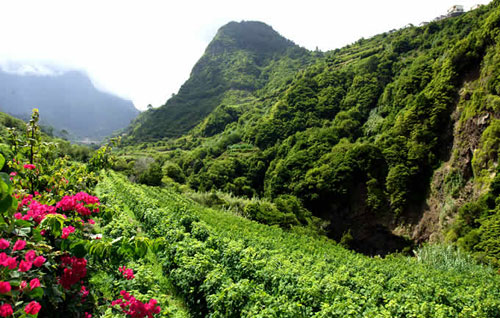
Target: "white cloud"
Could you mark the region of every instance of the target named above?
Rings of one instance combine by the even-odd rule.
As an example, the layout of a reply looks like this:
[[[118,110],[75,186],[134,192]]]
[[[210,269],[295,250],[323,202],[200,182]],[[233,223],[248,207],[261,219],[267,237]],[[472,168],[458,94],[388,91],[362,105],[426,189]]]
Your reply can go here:
[[[487,3],[487,0],[422,0],[418,2],[406,0],[366,1],[357,0],[345,1],[324,0],[288,1],[255,0],[251,1],[222,0],[204,1],[185,0],[181,1],[143,1],[111,0],[62,1],[46,0],[22,1],[0,0],[0,64],[9,61],[20,61],[31,65],[42,64],[86,70],[98,87],[132,99],[138,108],[143,109],[150,103],[157,107],[163,104],[187,79],[192,68],[219,27],[230,21],[259,20],[269,24],[282,35],[309,49],[329,50],[351,43],[362,37],[367,37],[412,23],[417,24],[443,14],[451,5],[462,4],[467,8],[477,3]]]

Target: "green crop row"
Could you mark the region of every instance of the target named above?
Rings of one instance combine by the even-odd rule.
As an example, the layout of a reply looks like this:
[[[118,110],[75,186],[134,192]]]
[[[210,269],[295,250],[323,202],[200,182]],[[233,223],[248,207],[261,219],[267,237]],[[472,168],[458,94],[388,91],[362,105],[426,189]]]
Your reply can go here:
[[[316,238],[257,223],[231,214],[202,207],[194,202],[168,190],[131,184],[124,177],[109,172],[100,187],[113,195],[107,196],[108,204],[116,204],[131,211],[151,238],[163,237],[165,243],[159,250],[157,257],[162,264],[164,272],[183,296],[193,315],[200,317],[498,317],[500,313],[500,277],[491,270],[479,267],[474,271],[443,270],[428,263],[421,263],[415,258],[402,257],[370,258],[344,249],[326,238]]]

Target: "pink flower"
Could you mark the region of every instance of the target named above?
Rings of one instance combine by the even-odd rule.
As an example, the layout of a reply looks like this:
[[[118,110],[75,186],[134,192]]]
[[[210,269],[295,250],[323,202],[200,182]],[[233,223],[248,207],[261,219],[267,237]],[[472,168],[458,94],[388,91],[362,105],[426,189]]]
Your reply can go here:
[[[23,215],[22,214],[18,212],[19,213],[15,213],[14,216],[15,218],[19,220],[22,219]]]
[[[33,170],[37,167],[36,166],[32,164],[25,164],[23,167],[24,169]]]
[[[121,272],[124,278],[128,280],[131,280],[135,278],[134,274],[132,269],[129,269],[124,266],[120,267],[119,268],[119,272]]]
[[[21,260],[18,271],[21,272],[25,272],[30,270],[33,264],[32,262],[28,262],[23,260]]]
[[[0,294],[4,294],[10,292],[11,290],[11,286],[9,282],[0,282]]]
[[[1,250],[8,248],[10,246],[10,242],[2,238],[1,240],[0,238],[0,249],[3,249]]]
[[[88,222],[89,224],[94,225],[95,223],[96,222],[92,219],[89,219]]]
[[[11,172],[9,175],[13,177],[17,175],[17,172]]]
[[[36,256],[36,252],[33,250],[28,250],[30,251],[26,252],[25,256],[25,260],[31,262],[33,262]]]
[[[46,258],[42,256],[37,256],[39,257],[36,257],[33,263],[34,266],[39,267],[40,267],[45,263],[46,259]]]
[[[16,268],[18,263],[17,262],[17,257],[9,257],[6,261],[4,266],[8,267],[11,271],[12,270]]]
[[[62,233],[61,238],[64,239],[68,238],[70,234],[75,232],[75,228],[73,226],[69,226],[67,227],[66,227],[62,229]]]
[[[24,309],[25,313],[33,315],[37,315],[41,308],[41,305],[35,301],[31,301]]]
[[[45,236],[46,232],[46,230],[41,230],[40,233],[40,235]]]
[[[26,241],[22,240],[17,240],[19,241],[16,241],[13,247],[13,251],[20,250],[24,249],[26,245]]]
[[[90,318],[93,316],[87,312],[84,313],[84,318]]]
[[[86,298],[88,296],[89,292],[86,288],[86,287],[82,285],[80,291],[80,293],[82,298]]]
[[[38,278],[35,278],[31,280],[29,284],[30,284],[30,290],[33,290],[35,288],[40,287],[40,282]]]
[[[23,280],[23,282],[22,280],[19,286],[20,289],[23,290],[27,287],[27,282]]]
[[[13,314],[13,310],[10,304],[4,303],[6,304],[1,305],[0,308],[0,317],[8,317],[12,315]]]

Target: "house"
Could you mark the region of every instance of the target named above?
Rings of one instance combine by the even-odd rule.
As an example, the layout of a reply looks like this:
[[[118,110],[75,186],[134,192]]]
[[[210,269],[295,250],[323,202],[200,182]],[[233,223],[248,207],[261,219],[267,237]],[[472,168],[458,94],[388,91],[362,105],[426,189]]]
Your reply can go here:
[[[460,15],[464,13],[464,6],[462,5],[455,5],[448,9],[448,17],[454,17]]]

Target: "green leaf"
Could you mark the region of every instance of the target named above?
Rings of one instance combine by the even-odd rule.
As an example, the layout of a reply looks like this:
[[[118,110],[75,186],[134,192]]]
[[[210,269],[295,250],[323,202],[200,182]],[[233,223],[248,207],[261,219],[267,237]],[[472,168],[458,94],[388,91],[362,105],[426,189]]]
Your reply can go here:
[[[9,195],[7,196],[1,200],[0,201],[0,212],[4,212],[8,210],[8,209],[12,207],[13,203],[12,204],[13,199],[12,196]]]
[[[11,195],[12,191],[12,186],[9,178],[10,178],[7,174],[2,172],[1,174],[0,172],[0,199],[4,199],[6,197]]]
[[[14,224],[18,227],[30,227],[33,225],[29,222],[24,220],[18,219],[17,218],[14,222]]]
[[[85,246],[85,241],[80,240],[80,241],[73,242],[70,246],[70,250],[75,256],[79,258],[83,257],[87,254]]]
[[[5,163],[5,157],[4,159],[3,155],[0,154],[0,170],[2,169]]]
[[[39,287],[37,287],[29,292],[28,295],[33,298],[42,298],[44,293],[43,288]]]

